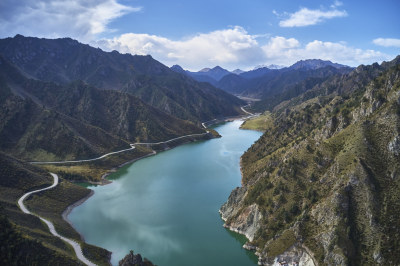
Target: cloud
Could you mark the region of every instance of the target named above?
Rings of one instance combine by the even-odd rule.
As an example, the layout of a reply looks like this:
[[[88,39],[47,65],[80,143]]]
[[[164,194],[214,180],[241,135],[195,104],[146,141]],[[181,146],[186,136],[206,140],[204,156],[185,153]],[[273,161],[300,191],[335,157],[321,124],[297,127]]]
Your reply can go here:
[[[335,2],[331,5],[331,9],[332,8],[338,7],[343,5],[344,4],[340,1],[336,1],[338,0],[334,1]]]
[[[232,28],[205,33],[201,33],[179,40],[173,40],[160,36],[144,34],[128,33],[112,39],[104,39],[94,44],[105,50],[115,50],[125,53],[145,55],[149,54],[161,62],[167,65],[179,64],[186,69],[197,70],[218,65],[228,69],[251,69],[257,65],[265,64],[290,65],[302,59],[322,59],[353,66],[361,64],[369,64],[391,59],[395,56],[388,55],[378,51],[361,49],[352,47],[343,42],[327,42],[316,40],[304,44],[294,38],[287,38],[280,36],[265,37],[264,35],[251,35],[244,28],[236,26]],[[264,44],[259,43],[258,36],[263,36],[262,40],[267,40]]]
[[[373,42],[374,44],[385,47],[400,47],[400,39],[388,38],[376,38],[378,39],[374,39]]]
[[[182,40],[171,40],[164,37],[146,34],[127,33],[112,39],[103,39],[96,44],[107,50],[117,50],[124,53],[140,54],[141,55],[150,54],[155,58],[168,65],[179,64],[189,69],[196,70],[208,66],[223,65],[226,67],[234,67],[238,65],[243,65],[256,64],[265,60],[265,55],[259,44],[256,40],[258,36],[254,35],[250,35],[241,27],[237,26],[229,29],[215,31],[208,33],[200,33]]]
[[[317,59],[328,60],[352,66],[356,66],[362,64],[370,64],[374,62],[393,59],[392,56],[373,50],[365,50],[348,46],[346,43],[340,42],[325,42],[317,40],[302,45],[299,43],[295,46],[296,40],[292,38],[288,39],[281,37],[274,37],[263,48],[267,56],[269,62],[274,64],[289,65],[303,59]],[[292,48],[281,44],[286,44],[293,43]]]
[[[97,35],[104,32],[111,31],[107,26],[112,20],[131,12],[141,11],[140,7],[132,7],[120,4],[115,0],[77,0],[73,1],[55,0],[2,0],[0,4],[0,36],[5,37],[12,36],[18,33],[23,35],[45,37],[51,38],[68,36],[83,41],[87,41],[92,39]]]
[[[324,20],[331,19],[337,17],[343,17],[347,16],[347,12],[344,10],[339,10],[335,8],[343,4],[337,0],[332,6],[331,4],[331,10],[326,10],[326,11],[318,9],[313,10],[306,8],[302,8],[298,11],[294,13],[290,14],[280,15],[275,11],[272,12],[279,17],[285,16],[289,16],[288,18],[280,21],[279,24],[282,27],[301,27],[313,25],[323,22]]]

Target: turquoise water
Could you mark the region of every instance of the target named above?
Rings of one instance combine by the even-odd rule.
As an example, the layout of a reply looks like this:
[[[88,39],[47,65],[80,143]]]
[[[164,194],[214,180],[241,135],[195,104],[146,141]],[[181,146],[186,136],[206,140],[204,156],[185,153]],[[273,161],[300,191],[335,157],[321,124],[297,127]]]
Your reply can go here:
[[[241,177],[239,165],[240,156],[260,137],[261,133],[247,130],[239,130],[240,120],[219,125],[215,128],[222,136],[222,138],[187,144],[138,161],[122,168],[111,176],[112,183],[105,186],[89,187],[96,192],[90,199],[72,211],[69,218],[88,243],[103,247],[113,252],[112,259],[113,265],[117,265],[119,260],[131,250],[148,258],[157,265],[257,265],[257,257],[252,253],[242,248],[245,238],[224,228],[218,210],[227,199],[232,189],[240,185]]]

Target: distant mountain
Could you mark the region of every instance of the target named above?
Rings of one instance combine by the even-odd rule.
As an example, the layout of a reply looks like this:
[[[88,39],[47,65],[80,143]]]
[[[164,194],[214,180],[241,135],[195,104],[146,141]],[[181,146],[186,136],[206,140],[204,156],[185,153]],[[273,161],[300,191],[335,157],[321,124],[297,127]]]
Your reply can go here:
[[[230,74],[232,73],[225,69],[224,69],[219,66],[217,66],[213,68],[212,69],[208,68],[203,69],[198,72],[190,72],[194,75],[205,75],[214,79],[217,81],[218,81],[225,76]]]
[[[285,67],[286,66],[281,65],[271,64],[267,66],[267,68],[272,69],[281,69]]]
[[[177,65],[171,66],[171,70],[176,71],[174,72],[185,74],[200,82],[206,82],[215,86],[217,85],[220,80],[224,77],[233,73],[234,72],[229,72],[229,71],[218,66],[215,67],[211,69],[212,68],[204,68],[197,72],[193,72],[186,70],[184,70],[181,66]],[[240,70],[236,70],[240,72],[244,72]]]
[[[269,64],[271,65],[259,65],[253,68],[255,69],[252,70],[256,70],[260,68],[276,69],[280,69],[285,68],[285,66],[273,64]]]
[[[221,89],[234,95],[240,95],[244,90],[249,81],[246,77],[242,77],[242,75],[231,74],[224,77],[218,82],[216,86]],[[243,73],[244,74],[248,72]]]
[[[178,73],[185,74],[188,72],[184,70],[181,66],[177,65],[173,65],[170,69]]]
[[[225,77],[218,83],[218,87],[230,93],[241,96],[265,100],[278,94],[284,93],[292,87],[308,79],[326,79],[334,75],[339,75],[350,72],[351,68],[340,68],[338,69],[331,66],[326,66],[326,67],[314,69],[304,69],[300,68],[296,69],[286,68],[277,70],[273,70],[266,68],[262,68],[240,74],[239,77],[231,75]],[[295,93],[294,95],[299,95]]]
[[[351,69],[351,68],[345,65],[338,64],[336,63],[332,63],[331,61],[327,61],[318,59],[310,59],[306,60],[302,60],[297,62],[288,68],[293,69],[313,70],[321,68],[328,66],[331,66],[338,69],[344,68]]]
[[[246,71],[244,71],[240,69],[236,69],[231,72],[232,73],[238,75],[239,75],[245,72]]]
[[[261,111],[266,109],[270,110],[282,101],[290,99],[310,89],[316,84],[320,83],[336,75],[340,75],[351,72],[353,68],[328,61],[314,59],[310,60],[299,61],[290,67],[278,69],[271,69],[267,67],[262,67],[236,75],[228,75],[221,79],[215,86],[235,95],[249,98],[262,99],[253,105],[254,111]]]
[[[261,67],[253,70],[248,71],[240,74],[241,77],[248,79],[252,79],[260,77],[266,75],[266,74],[271,72],[271,69],[270,69],[266,67]]]
[[[205,83],[200,83],[184,75],[177,73],[155,60],[150,56],[133,56],[129,54],[121,54],[115,51],[107,52],[80,43],[69,38],[57,39],[43,39],[26,37],[18,35],[13,38],[0,39],[0,54],[20,70],[25,76],[43,81],[49,81],[65,85],[77,80],[81,80],[99,89],[116,90],[129,93],[137,96],[147,103],[171,115],[200,124],[201,121],[209,120],[219,116],[229,116],[241,114],[240,106],[244,103],[235,97]]]
[[[109,90],[99,90],[80,81],[65,85],[60,85],[50,82],[45,82],[26,78],[12,65],[0,57],[0,149],[17,157],[28,160],[54,160],[80,158],[91,158],[111,151],[129,147],[129,143],[133,143],[139,141],[144,142],[161,141],[183,135],[195,133],[203,133],[204,130],[187,121],[180,120],[146,104],[135,96],[121,92]]]

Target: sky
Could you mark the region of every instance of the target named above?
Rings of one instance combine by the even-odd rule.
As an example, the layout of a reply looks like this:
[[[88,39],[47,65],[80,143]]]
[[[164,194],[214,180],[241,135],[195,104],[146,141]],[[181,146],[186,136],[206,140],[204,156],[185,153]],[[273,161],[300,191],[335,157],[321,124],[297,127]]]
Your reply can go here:
[[[117,50],[122,53],[149,55],[168,66],[178,64],[185,69],[195,71],[207,67],[220,66],[229,70],[239,69],[250,70],[257,66],[273,64],[287,66],[304,59],[322,59],[351,66],[391,60],[400,54],[400,0],[394,0],[332,0],[213,0],[55,0],[0,0],[0,38],[12,37],[18,34],[35,37],[54,38],[69,37],[107,51]]]

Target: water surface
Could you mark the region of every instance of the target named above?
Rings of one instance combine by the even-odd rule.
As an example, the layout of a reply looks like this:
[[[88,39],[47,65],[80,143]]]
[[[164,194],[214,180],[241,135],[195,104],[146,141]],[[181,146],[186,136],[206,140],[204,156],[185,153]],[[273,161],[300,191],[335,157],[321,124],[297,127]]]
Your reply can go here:
[[[233,121],[214,128],[224,137],[220,138],[184,145],[135,162],[120,169],[110,177],[114,182],[105,186],[89,187],[96,192],[90,199],[72,211],[69,218],[88,243],[103,247],[113,252],[112,259],[113,265],[117,265],[119,260],[131,250],[148,258],[157,265],[257,265],[257,258],[253,253],[241,248],[246,238],[224,228],[218,210],[227,199],[233,188],[240,185],[241,177],[239,163],[240,157],[262,133],[246,130],[238,130],[242,121]]]

